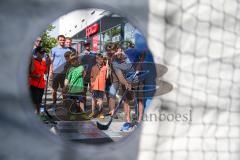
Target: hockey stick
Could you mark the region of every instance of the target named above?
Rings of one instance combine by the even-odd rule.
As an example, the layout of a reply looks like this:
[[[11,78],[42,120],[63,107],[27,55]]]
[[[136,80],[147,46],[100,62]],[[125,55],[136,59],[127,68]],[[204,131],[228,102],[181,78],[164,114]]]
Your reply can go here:
[[[129,89],[127,87],[120,101],[115,109],[113,113],[110,117],[110,119],[108,123],[106,124],[101,124],[101,123],[97,121],[97,127],[101,130],[107,130],[111,124],[111,123],[113,119],[113,117],[117,112],[126,96],[127,93]],[[136,71],[132,79],[133,82],[138,73],[138,71]]]

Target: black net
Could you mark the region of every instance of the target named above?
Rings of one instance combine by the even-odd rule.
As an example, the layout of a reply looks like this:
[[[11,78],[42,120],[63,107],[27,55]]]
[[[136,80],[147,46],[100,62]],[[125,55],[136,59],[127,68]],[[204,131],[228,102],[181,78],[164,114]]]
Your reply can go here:
[[[154,54],[156,62],[160,62],[168,67],[168,73],[161,78],[174,85],[174,89],[166,95],[154,98],[153,102],[153,108],[150,108],[145,121],[140,147],[141,151],[139,159],[153,159],[157,160],[174,159],[202,160],[239,159],[240,155],[240,97],[240,39],[239,2],[234,0],[198,0],[160,1],[154,0],[150,2],[149,27],[149,32],[148,43]],[[175,117],[178,115],[182,116],[180,120]],[[188,118],[184,118],[184,113]]]

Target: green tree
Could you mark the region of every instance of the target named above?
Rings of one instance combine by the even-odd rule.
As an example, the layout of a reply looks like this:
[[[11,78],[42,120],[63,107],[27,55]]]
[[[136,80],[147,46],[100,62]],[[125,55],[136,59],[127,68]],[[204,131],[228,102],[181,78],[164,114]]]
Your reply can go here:
[[[43,32],[41,36],[42,40],[42,47],[45,48],[48,54],[50,53],[51,49],[57,45],[57,39],[53,37],[50,36],[49,33],[50,32],[56,27],[54,26],[50,24],[50,26],[49,24],[47,30]]]
[[[107,31],[106,34],[111,37],[113,37],[120,34],[121,32],[121,27],[114,27],[116,28],[112,28],[112,29]]]

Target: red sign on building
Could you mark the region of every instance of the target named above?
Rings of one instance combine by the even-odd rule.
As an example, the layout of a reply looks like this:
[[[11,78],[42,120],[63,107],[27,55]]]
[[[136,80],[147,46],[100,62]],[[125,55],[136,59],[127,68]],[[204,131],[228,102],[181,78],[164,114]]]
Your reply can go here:
[[[99,28],[99,24],[97,23],[94,24],[86,28],[86,37],[88,37],[98,32]]]

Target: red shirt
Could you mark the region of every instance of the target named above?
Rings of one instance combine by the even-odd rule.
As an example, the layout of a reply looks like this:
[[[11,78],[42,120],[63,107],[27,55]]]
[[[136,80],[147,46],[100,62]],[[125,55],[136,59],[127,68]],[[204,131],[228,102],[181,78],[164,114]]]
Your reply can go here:
[[[29,80],[29,84],[32,86],[39,88],[44,89],[46,84],[45,83],[44,74],[46,73],[47,69],[46,61],[43,60],[41,61],[34,59],[32,63],[33,63],[33,71],[30,72]],[[33,77],[35,75],[40,75],[40,77],[39,78]]]

